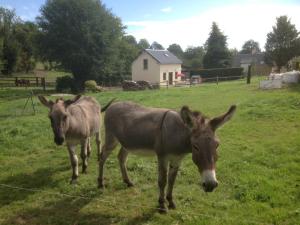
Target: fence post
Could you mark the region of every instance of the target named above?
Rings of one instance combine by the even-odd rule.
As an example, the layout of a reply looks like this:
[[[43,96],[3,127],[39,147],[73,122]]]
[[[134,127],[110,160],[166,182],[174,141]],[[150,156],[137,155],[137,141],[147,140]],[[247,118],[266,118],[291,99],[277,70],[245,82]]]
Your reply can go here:
[[[39,79],[40,78],[36,77],[36,84],[37,88],[39,84]]]
[[[46,85],[45,78],[43,77],[41,78],[41,82],[43,89],[43,91],[46,91]]]
[[[217,86],[219,82],[219,76],[217,74]]]
[[[248,65],[248,69],[247,78],[247,84],[250,84],[251,82],[251,65]]]

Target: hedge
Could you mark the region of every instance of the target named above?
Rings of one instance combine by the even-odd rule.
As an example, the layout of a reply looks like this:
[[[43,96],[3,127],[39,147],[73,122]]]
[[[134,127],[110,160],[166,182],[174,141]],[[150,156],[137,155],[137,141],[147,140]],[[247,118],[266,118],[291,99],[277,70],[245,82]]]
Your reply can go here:
[[[191,70],[190,73],[191,76],[195,75],[199,75],[203,78],[212,78],[220,77],[224,77],[228,78],[226,80],[240,79],[239,78],[239,76],[243,76],[243,68],[241,67],[234,67],[232,68],[225,68],[207,69],[199,69]]]

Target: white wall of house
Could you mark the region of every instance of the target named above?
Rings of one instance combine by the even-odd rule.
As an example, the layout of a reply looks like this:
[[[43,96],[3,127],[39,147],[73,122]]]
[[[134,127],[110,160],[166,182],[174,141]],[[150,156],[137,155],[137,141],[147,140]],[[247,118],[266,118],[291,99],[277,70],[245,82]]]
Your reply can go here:
[[[176,78],[176,72],[180,74],[181,72],[181,64],[167,64],[163,65],[160,65],[160,73],[159,71],[160,76],[160,80],[158,81],[163,82],[164,82],[164,81],[169,80],[169,73],[172,73],[173,81],[173,82],[175,81],[179,81],[180,79],[180,77]],[[167,78],[164,80],[164,73],[166,74],[165,78]]]
[[[140,80],[144,80],[149,82],[151,83],[155,83],[160,81],[160,76],[159,78],[160,72],[160,65],[152,56],[145,52],[143,52],[132,64],[132,80],[136,81]],[[147,59],[148,61],[148,69],[144,69],[144,59]]]

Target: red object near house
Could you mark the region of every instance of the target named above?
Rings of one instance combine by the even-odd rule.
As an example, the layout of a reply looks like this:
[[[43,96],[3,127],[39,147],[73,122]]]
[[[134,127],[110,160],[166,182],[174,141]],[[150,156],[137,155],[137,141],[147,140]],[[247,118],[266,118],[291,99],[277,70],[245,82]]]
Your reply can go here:
[[[181,73],[176,73],[176,78],[181,77],[185,77],[185,74]]]

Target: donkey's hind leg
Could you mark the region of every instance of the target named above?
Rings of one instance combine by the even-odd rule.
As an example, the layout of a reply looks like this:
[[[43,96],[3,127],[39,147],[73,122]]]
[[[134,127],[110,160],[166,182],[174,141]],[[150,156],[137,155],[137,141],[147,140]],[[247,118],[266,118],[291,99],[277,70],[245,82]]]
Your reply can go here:
[[[116,146],[116,140],[114,136],[107,131],[106,130],[105,139],[105,143],[102,147],[99,159],[99,171],[98,184],[98,188],[103,188],[104,186],[104,181],[103,177],[104,171],[104,165],[108,157]]]
[[[128,154],[128,151],[123,147],[122,146],[119,152],[118,156],[120,167],[121,172],[124,183],[126,183],[128,187],[132,187],[133,185],[133,184],[130,180],[128,176],[126,165],[127,158]]]
[[[81,145],[81,152],[80,156],[81,154],[82,164],[82,173],[86,173],[87,168],[88,164],[88,150],[89,138],[85,138],[87,139],[82,140]]]
[[[91,148],[90,138],[91,140],[90,136],[88,139],[87,148],[87,157],[89,160],[91,153],[92,149]]]
[[[101,151],[100,147],[101,141],[101,137],[100,132],[97,132],[95,136],[96,136],[96,142],[97,150],[97,154],[98,162],[100,159],[100,151]]]

